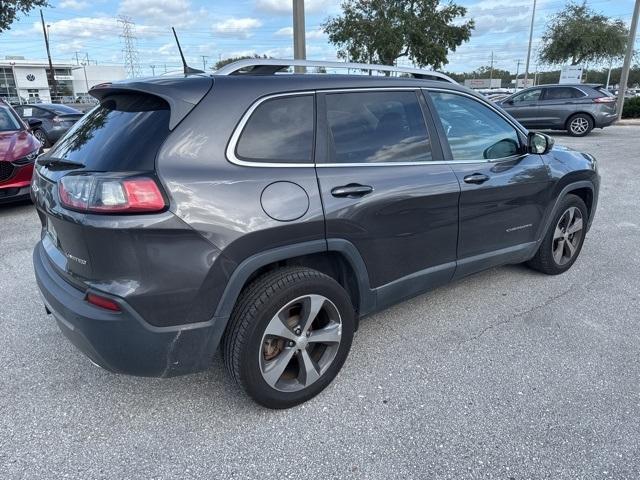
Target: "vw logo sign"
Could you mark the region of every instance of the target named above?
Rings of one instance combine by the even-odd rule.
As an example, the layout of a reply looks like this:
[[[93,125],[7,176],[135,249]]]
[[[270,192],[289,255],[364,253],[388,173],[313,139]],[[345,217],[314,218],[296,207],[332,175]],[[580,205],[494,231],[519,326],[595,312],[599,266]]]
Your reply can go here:
[[[29,81],[35,81],[36,76],[32,74],[28,74],[27,76],[26,74],[26,79]]]

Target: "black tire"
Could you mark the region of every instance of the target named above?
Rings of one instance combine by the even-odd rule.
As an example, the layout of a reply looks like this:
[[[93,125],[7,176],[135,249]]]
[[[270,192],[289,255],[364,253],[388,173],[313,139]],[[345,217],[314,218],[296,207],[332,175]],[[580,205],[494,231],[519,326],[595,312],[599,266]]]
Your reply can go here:
[[[576,137],[583,137],[587,135],[591,132],[594,127],[594,120],[590,115],[582,113],[572,115],[567,121],[566,126],[569,135]]]
[[[50,143],[45,132],[41,129],[37,129],[33,131],[33,135],[41,142],[42,146],[46,148],[46,147],[50,146]]]
[[[569,194],[561,200],[561,201],[558,209],[535,256],[526,264],[530,267],[545,274],[554,275],[563,273],[569,269],[574,263],[578,257],[582,248],[585,237],[588,219],[588,210],[583,200],[575,195]],[[580,213],[582,222],[582,228],[579,239],[574,238],[575,242],[574,251],[568,259],[563,263],[557,261],[554,255],[554,249],[558,253],[558,239],[554,239],[556,232],[556,227],[560,226],[562,231],[562,224],[561,219],[566,218],[567,212],[573,208],[578,209]],[[569,252],[568,248],[562,250]],[[568,240],[564,239],[561,241],[565,242]],[[561,259],[565,260],[564,255]]]
[[[278,409],[288,408],[306,401],[318,394],[336,377],[348,355],[355,329],[355,313],[349,294],[332,278],[312,269],[297,267],[287,267],[266,274],[258,278],[243,290],[235,306],[222,342],[224,362],[232,377],[256,402],[266,407]],[[332,359],[318,379],[296,391],[282,391],[277,388],[278,384],[271,385],[266,381],[264,362],[272,361],[266,358],[267,341],[266,330],[276,316],[282,309],[306,295],[328,299],[317,318],[323,315],[325,305],[330,305],[332,313],[340,315],[341,331],[339,343],[333,348]],[[295,342],[286,342],[286,351],[295,350],[287,368],[297,372],[289,375],[293,382],[302,374],[303,364],[298,364],[304,353],[291,345]],[[310,344],[308,348],[305,341],[305,354],[309,347],[313,355],[317,344]],[[281,346],[280,353],[275,353],[276,357],[285,353]],[[329,350],[325,345],[322,355]],[[299,318],[304,318],[301,310]],[[307,377],[303,374],[306,383]]]

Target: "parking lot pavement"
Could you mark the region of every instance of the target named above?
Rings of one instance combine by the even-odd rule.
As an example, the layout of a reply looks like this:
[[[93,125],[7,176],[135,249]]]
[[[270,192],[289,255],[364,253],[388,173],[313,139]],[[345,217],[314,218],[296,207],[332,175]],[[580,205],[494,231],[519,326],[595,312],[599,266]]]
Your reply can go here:
[[[270,411],[257,406],[240,393],[224,371],[219,357],[206,373],[165,380],[117,376],[95,367],[64,338],[42,306],[32,273],[31,250],[38,238],[38,219],[30,204],[0,209],[0,292],[0,478],[59,478],[352,478],[640,479],[640,207],[640,127],[618,126],[596,131],[582,140],[555,134],[558,142],[597,155],[603,180],[597,216],[576,265],[562,276],[548,277],[519,266],[499,267],[437,290],[363,320],[346,365],[334,383],[313,401],[287,411]]]

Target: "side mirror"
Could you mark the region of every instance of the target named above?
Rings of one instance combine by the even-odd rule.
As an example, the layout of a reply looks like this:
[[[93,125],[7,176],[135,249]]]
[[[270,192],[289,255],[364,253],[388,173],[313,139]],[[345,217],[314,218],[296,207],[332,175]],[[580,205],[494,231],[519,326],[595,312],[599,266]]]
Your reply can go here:
[[[29,118],[28,120],[28,124],[31,129],[35,128],[41,125],[42,125],[42,121],[35,118]]]
[[[543,155],[549,152],[552,148],[554,144],[554,139],[546,134],[538,132],[529,132],[528,137],[528,147],[529,153]]]
[[[507,105],[513,105],[514,103],[514,101],[510,99],[511,100],[505,100],[503,103]]]

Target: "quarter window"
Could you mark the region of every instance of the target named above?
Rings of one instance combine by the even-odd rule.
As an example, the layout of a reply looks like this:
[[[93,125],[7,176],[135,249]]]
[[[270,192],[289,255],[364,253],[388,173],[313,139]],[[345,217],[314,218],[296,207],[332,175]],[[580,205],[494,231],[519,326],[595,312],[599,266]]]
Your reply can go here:
[[[312,163],[314,120],[314,103],[312,95],[297,95],[299,96],[280,97],[267,100],[259,105],[250,117],[243,130],[236,148],[236,155],[244,160],[264,162],[301,163]]]
[[[377,92],[361,92],[326,94],[326,106],[330,140],[329,157],[330,163],[358,163],[419,162],[432,160],[431,147],[422,111],[415,92],[411,91],[381,91]]]
[[[436,92],[429,92],[432,99],[448,140],[452,155],[454,160],[487,160],[503,158],[515,155],[520,151],[520,143],[518,135],[514,127],[498,114],[480,102],[462,95]]]

